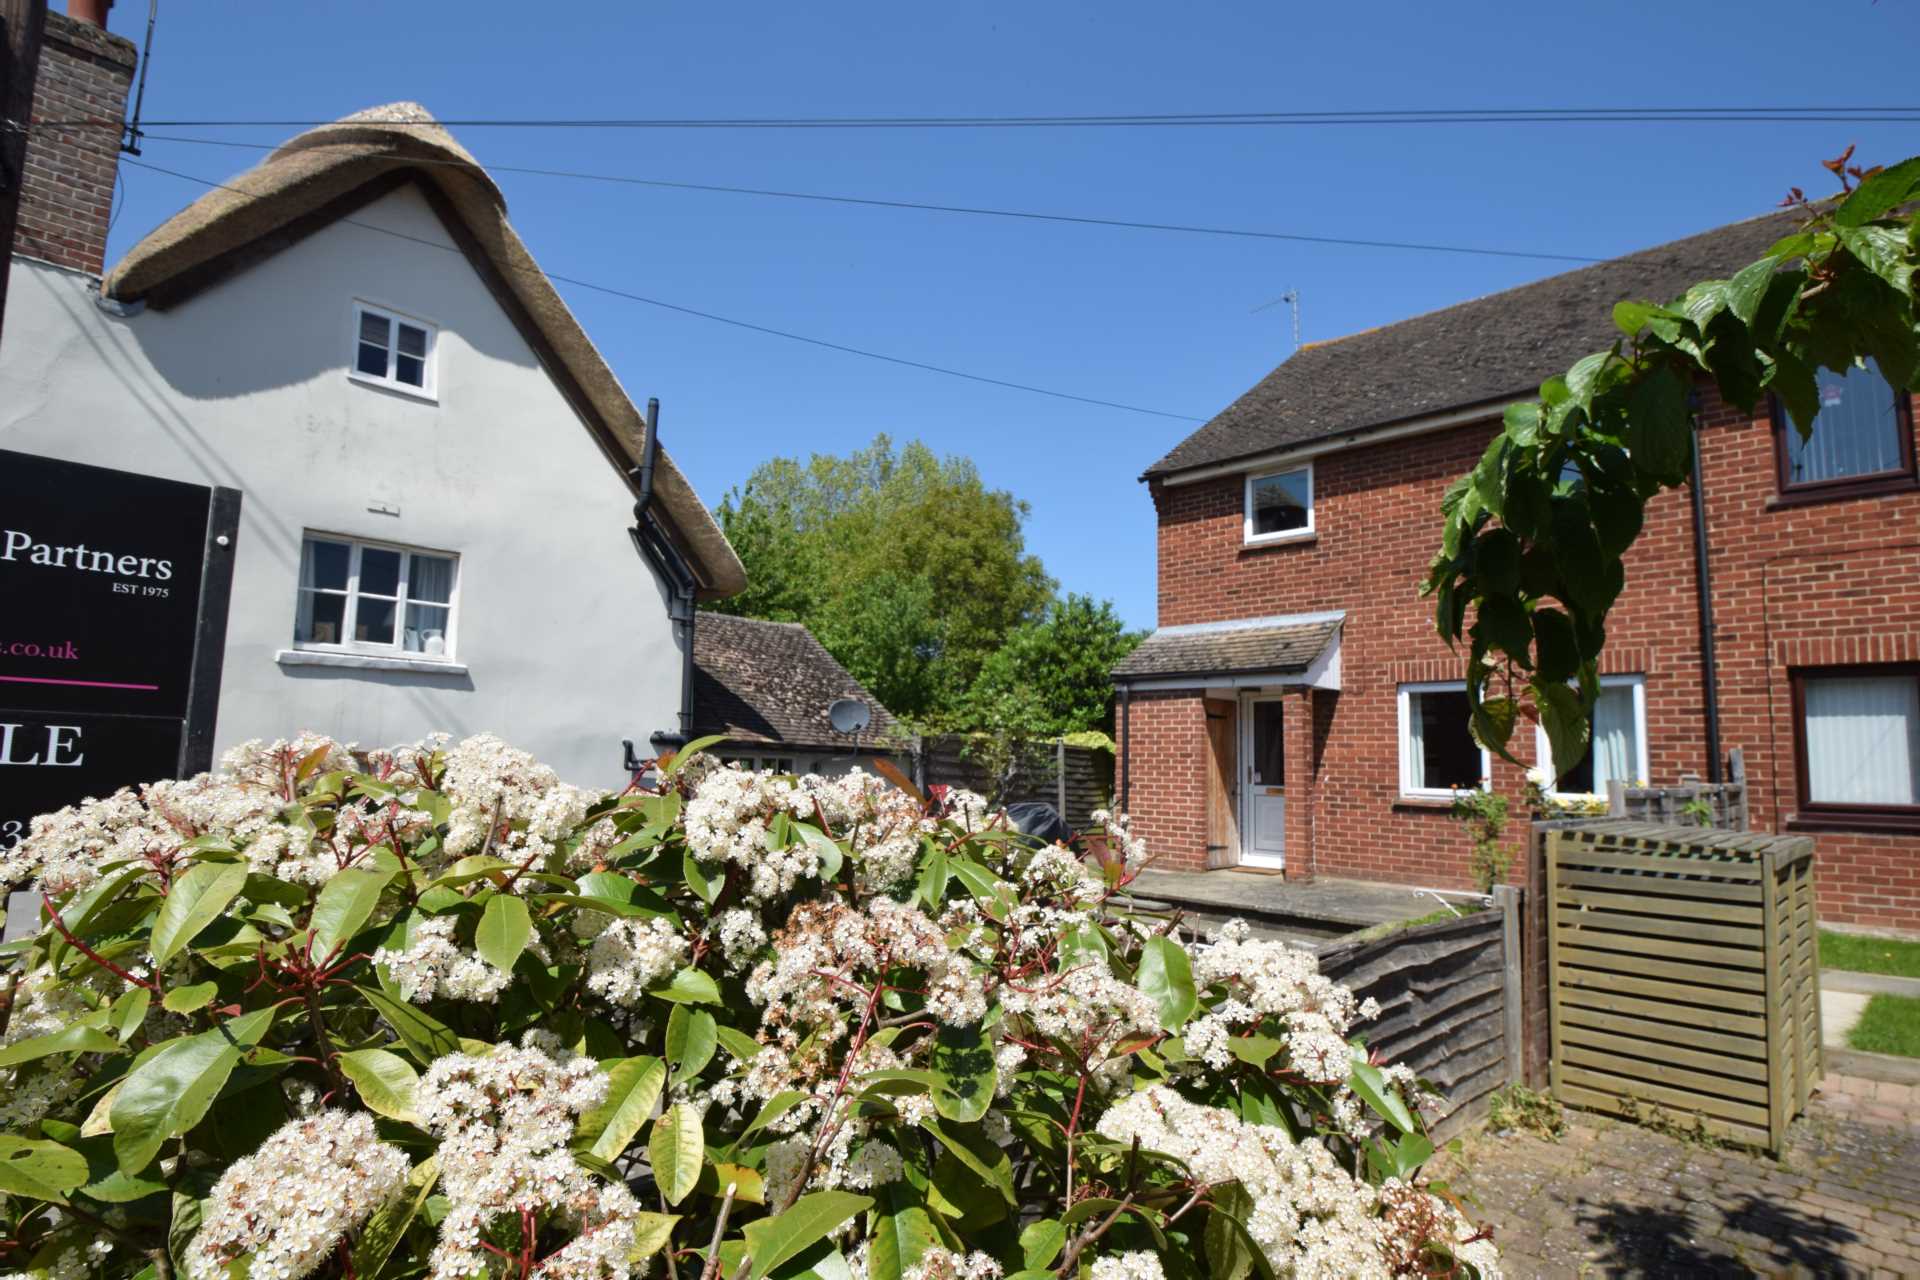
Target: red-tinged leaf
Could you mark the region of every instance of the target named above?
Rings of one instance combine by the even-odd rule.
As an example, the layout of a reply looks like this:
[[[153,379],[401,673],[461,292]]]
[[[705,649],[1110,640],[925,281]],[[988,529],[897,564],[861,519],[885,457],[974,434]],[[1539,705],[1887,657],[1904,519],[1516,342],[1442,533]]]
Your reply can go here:
[[[875,770],[902,791],[911,796],[923,805],[926,803],[926,796],[914,782],[893,763],[883,758],[876,758],[871,762]]]
[[[1132,1035],[1117,1042],[1109,1054],[1109,1058],[1119,1058],[1131,1055],[1152,1046],[1162,1037],[1157,1033]]]

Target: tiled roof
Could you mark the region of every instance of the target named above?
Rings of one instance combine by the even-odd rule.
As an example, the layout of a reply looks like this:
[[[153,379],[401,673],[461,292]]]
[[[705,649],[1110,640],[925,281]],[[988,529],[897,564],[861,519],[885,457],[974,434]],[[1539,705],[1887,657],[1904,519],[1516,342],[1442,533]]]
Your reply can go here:
[[[905,734],[893,717],[801,624],[768,622],[701,611],[695,624],[694,721],[697,736],[724,733],[734,740],[845,750],[852,745],[850,737],[832,732],[827,709],[836,699],[851,698],[865,702],[872,712],[869,726],[860,734],[860,747],[905,740]]]
[[[1781,211],[1332,341],[1305,346],[1146,471],[1148,479],[1471,406],[1494,405],[1536,393],[1539,383],[1618,338],[1611,307],[1624,299],[1670,302],[1699,280],[1727,277],[1761,257],[1772,243],[1798,229],[1798,214]]]
[[[1343,615],[1327,614],[1291,618],[1254,619],[1242,622],[1159,628],[1114,669],[1113,675],[1121,679],[1173,676],[1303,672],[1321,655],[1340,630]]]

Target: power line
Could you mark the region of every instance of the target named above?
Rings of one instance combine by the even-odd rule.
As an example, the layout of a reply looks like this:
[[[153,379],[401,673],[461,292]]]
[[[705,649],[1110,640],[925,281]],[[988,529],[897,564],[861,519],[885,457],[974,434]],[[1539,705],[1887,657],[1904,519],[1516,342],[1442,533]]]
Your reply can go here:
[[[1064,400],[1186,422],[1205,422],[1204,418],[1091,397],[1020,383],[878,352],[733,318],[578,278],[545,272],[547,279],[634,302],[754,332],[861,357],[975,382]],[[257,200],[261,197],[232,186],[123,156],[122,163]],[[456,247],[347,217],[340,222],[451,253],[463,253]]]
[[[1278,127],[1618,123],[1920,123],[1920,106],[1884,106],[1778,106],[1433,108],[1315,111],[1195,113],[1134,113],[1083,115],[550,118],[454,118],[434,122],[447,127],[535,129],[891,129],[1154,128]],[[147,121],[150,127],[247,127],[308,128],[336,122],[328,120],[184,119]],[[63,127],[104,123],[96,119],[42,122]],[[404,126],[425,124],[417,120],[367,122]]]
[[[917,202],[901,200],[698,183],[565,170],[485,164],[483,171],[581,180],[655,188],[744,195],[890,209],[933,212],[1124,229],[1329,245],[1594,264],[1607,259],[1549,252],[1327,236],[1241,228],[1232,228]],[[146,140],[268,151],[277,149],[277,145],[147,133]],[[467,167],[462,161],[423,159],[408,162]]]

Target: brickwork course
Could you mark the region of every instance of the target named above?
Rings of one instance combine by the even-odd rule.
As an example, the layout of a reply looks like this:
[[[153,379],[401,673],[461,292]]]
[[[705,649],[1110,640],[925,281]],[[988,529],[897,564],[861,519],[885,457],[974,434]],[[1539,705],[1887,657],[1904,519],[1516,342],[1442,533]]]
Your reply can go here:
[[[103,269],[127,99],[137,56],[133,43],[100,28],[50,11],[47,18],[36,83],[14,253],[98,276]]]
[[[1464,679],[1465,659],[1436,638],[1430,604],[1417,593],[1440,541],[1442,493],[1476,462],[1499,427],[1497,406],[1482,419],[1388,442],[1345,447],[1313,459],[1314,535],[1298,540],[1248,546],[1243,534],[1243,473],[1176,484],[1156,473],[1147,485],[1158,516],[1158,622],[1166,626],[1344,610],[1339,689],[1312,692],[1312,743],[1286,721],[1288,872],[1468,888],[1469,836],[1445,800],[1404,799],[1399,784],[1398,685]],[[1830,664],[1920,662],[1920,483],[1907,482],[1816,501],[1782,496],[1776,476],[1776,423],[1768,403],[1747,414],[1725,404],[1702,383],[1699,433],[1710,549],[1722,749],[1744,752],[1754,829],[1807,831],[1816,838],[1820,911],[1824,920],[1920,931],[1920,834],[1817,825],[1798,818],[1795,727],[1789,668]],[[1602,672],[1644,676],[1649,779],[1656,786],[1709,776],[1696,551],[1690,493],[1681,488],[1651,501],[1643,533],[1626,558],[1627,587],[1611,616]],[[1169,869],[1200,869],[1207,853],[1206,754],[1201,690],[1135,690],[1124,735],[1131,757],[1127,803],[1139,831]],[[1525,767],[1536,761],[1534,732],[1524,723],[1514,736],[1520,767],[1494,759],[1491,785],[1509,799],[1515,865],[1523,862]],[[1311,754],[1305,793],[1294,787],[1296,736]]]
[[[1471,1199],[1472,1215],[1492,1228],[1506,1274],[1519,1277],[1702,1277],[1793,1276],[1890,1278],[1920,1275],[1920,1123],[1910,1085],[1829,1077],[1826,1088],[1795,1127],[1781,1158],[1683,1140],[1629,1124],[1575,1115],[1558,1142],[1527,1134],[1479,1132],[1465,1139],[1459,1152],[1436,1159],[1428,1171]]]

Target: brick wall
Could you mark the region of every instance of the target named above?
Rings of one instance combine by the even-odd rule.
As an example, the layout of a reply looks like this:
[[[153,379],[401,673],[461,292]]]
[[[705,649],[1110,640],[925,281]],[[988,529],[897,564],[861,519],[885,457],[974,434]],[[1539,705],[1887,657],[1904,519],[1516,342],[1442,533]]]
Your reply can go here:
[[[1469,841],[1441,803],[1400,797],[1397,689],[1402,682],[1461,679],[1465,661],[1438,641],[1418,587],[1438,543],[1440,498],[1448,484],[1473,466],[1496,427],[1492,421],[1321,457],[1315,464],[1315,539],[1251,548],[1243,545],[1241,476],[1150,489],[1158,512],[1159,622],[1166,625],[1343,609],[1342,691],[1315,701],[1320,768],[1312,812],[1312,866],[1317,873],[1465,887]],[[1723,749],[1744,748],[1757,829],[1785,830],[1796,810],[1789,664],[1852,660],[1849,654],[1920,655],[1920,491],[1796,506],[1778,501],[1771,419],[1737,414],[1709,394],[1703,409],[1702,449],[1715,601]],[[1627,557],[1628,585],[1613,615],[1603,671],[1645,675],[1650,782],[1670,783],[1708,769],[1692,513],[1684,489],[1653,500],[1642,536]],[[1172,867],[1205,865],[1198,692],[1135,696],[1131,808]],[[1819,831],[1821,907],[1829,919],[1920,930],[1920,837]],[[1492,783],[1511,800],[1514,853],[1521,852],[1523,769],[1495,760]],[[1534,761],[1534,737],[1525,727],[1515,735],[1522,762]]]
[[[39,64],[14,253],[99,275],[103,266],[128,92],[136,59],[135,45],[98,27],[49,12]],[[63,128],[41,122],[94,121]]]

